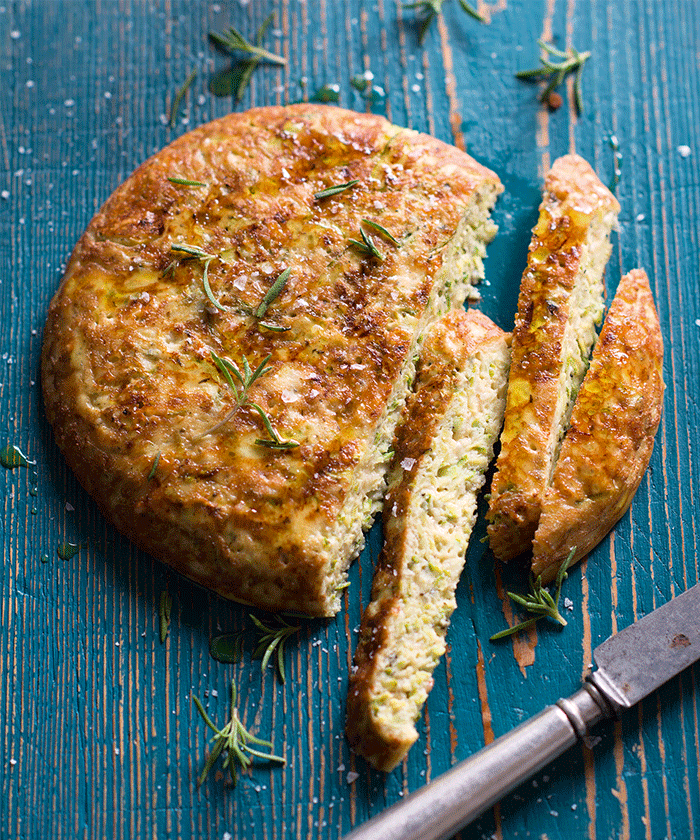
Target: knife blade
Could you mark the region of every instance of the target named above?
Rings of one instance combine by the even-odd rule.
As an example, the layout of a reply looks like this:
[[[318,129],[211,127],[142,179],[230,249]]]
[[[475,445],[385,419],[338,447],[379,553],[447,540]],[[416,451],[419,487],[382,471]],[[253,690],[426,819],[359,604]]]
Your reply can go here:
[[[700,658],[700,587],[699,583],[595,647],[593,658],[598,668],[584,680],[583,687],[568,698],[563,698],[418,790],[346,835],[347,840],[447,840],[520,784],[583,738],[594,725],[604,719],[619,716]]]

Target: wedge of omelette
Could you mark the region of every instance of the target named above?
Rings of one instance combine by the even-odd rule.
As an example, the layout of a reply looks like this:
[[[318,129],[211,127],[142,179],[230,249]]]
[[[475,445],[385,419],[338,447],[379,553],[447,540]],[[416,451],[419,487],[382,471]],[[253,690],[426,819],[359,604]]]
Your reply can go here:
[[[321,105],[303,104],[231,114],[184,135],[143,164],[103,205],[78,243],[48,313],[42,357],[42,383],[47,416],[68,463],[111,521],[145,550],[222,596],[266,608],[332,616],[338,609],[347,571],[382,500],[394,429],[411,386],[422,334],[447,310],[460,306],[483,274],[484,249],[496,231],[488,215],[502,187],[497,177],[462,151],[431,137],[393,125],[381,117]]]
[[[406,405],[404,419],[397,430],[394,455],[383,518],[385,541],[374,577],[371,601],[364,613],[348,692],[347,733],[350,744],[376,768],[389,772],[404,757],[418,736],[416,723],[433,683],[433,672],[445,650],[445,636],[456,604],[455,593],[476,515],[476,504],[503,420],[511,338],[480,312],[472,310],[447,314],[434,326],[423,345],[415,388]]]

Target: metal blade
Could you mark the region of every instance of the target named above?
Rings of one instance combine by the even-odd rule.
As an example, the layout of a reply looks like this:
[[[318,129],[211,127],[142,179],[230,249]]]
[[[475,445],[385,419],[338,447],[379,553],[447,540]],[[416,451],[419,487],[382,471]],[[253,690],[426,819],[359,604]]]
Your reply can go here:
[[[700,658],[700,587],[699,583],[605,641],[594,650],[594,658],[598,668],[589,678],[615,707],[618,712],[637,703]]]

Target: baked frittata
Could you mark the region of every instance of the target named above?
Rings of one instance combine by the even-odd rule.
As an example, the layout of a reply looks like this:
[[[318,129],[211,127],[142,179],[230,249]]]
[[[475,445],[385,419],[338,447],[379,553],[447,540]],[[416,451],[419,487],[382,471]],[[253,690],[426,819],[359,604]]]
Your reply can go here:
[[[491,490],[488,533],[491,548],[498,559],[508,560],[530,549],[540,515],[542,500],[551,479],[560,444],[579,387],[587,368],[589,356],[604,309],[604,272],[611,250],[609,236],[620,208],[616,199],[598,178],[588,163],[578,156],[569,155],[556,160],[547,175],[538,222],[533,231],[526,268],[522,279],[513,335],[512,360],[501,448]]]
[[[147,551],[220,595],[269,609],[330,616],[338,610],[347,567],[362,545],[363,532],[380,506],[394,428],[412,383],[420,336],[443,312],[460,305],[483,273],[485,247],[496,231],[488,215],[501,187],[497,177],[460,150],[425,135],[395,126],[380,117],[324,106],[303,104],[231,114],[186,134],[143,164],[106,202],[78,242],[48,314],[41,362],[45,406],[57,443],[81,482],[116,526]]]
[[[532,572],[546,582],[553,580],[561,563],[575,546],[571,563],[577,562],[595,547],[628,509],[650,460],[655,436],[661,417],[664,390],[663,375],[663,344],[658,317],[646,273],[637,268],[622,278],[595,347],[590,365],[578,394],[550,486],[545,496],[533,547]]]
[[[373,581],[372,598],[363,616],[354,667],[350,678],[347,711],[347,733],[350,744],[376,768],[390,772],[403,758],[418,736],[415,725],[433,683],[432,674],[445,650],[445,636],[456,604],[455,593],[476,515],[476,504],[502,423],[510,357],[510,338],[483,314],[473,310],[448,313],[428,334],[421,354],[414,393],[409,397],[395,440],[395,451],[383,517],[385,541]]]

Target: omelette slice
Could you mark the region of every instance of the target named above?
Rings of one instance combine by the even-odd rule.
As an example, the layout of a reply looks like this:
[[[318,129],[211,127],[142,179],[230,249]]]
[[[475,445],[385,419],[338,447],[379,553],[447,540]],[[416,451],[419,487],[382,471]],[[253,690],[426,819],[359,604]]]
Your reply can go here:
[[[363,616],[348,695],[347,734],[351,745],[376,768],[389,772],[403,758],[417,737],[416,723],[433,682],[432,674],[445,650],[445,636],[456,604],[455,593],[475,519],[477,494],[482,487],[504,413],[510,337],[478,311],[448,313],[430,332],[422,350],[414,394],[410,396],[395,439],[395,452],[383,517],[385,541],[373,581],[372,598]]]

